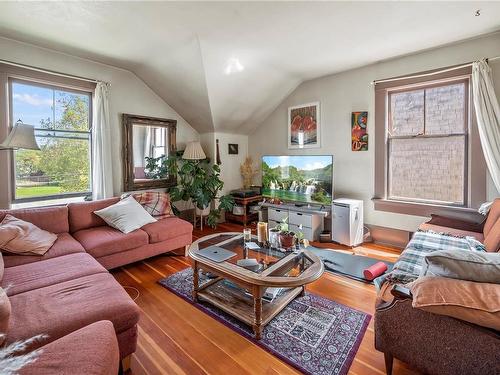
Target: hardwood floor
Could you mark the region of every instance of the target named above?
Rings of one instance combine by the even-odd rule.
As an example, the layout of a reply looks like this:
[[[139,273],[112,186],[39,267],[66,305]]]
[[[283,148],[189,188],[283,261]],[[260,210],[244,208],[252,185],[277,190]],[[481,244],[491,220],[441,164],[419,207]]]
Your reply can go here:
[[[136,375],[143,374],[221,374],[225,375],[242,374],[299,374],[299,372],[162,287],[156,282],[160,279],[190,266],[190,260],[181,255],[170,254],[159,256],[118,269],[112,272],[116,279],[124,286],[132,287],[126,289],[133,298],[137,295],[136,288],[140,294],[136,302],[142,309],[142,315],[139,324],[139,335],[137,352],[132,357],[130,374]],[[375,290],[373,286],[365,284],[325,272],[321,278],[307,287],[309,291],[373,315],[375,299]],[[351,375],[384,375],[385,371],[383,355],[374,349],[374,335],[372,319],[350,370]],[[399,254],[399,250],[372,244],[361,246],[352,250],[339,245],[314,243],[315,246],[334,249],[393,261]],[[395,360],[393,374],[418,374],[405,364]],[[216,232],[233,231],[242,231],[241,225],[225,223],[218,226]],[[215,231],[209,228],[202,231],[194,229],[194,240]]]

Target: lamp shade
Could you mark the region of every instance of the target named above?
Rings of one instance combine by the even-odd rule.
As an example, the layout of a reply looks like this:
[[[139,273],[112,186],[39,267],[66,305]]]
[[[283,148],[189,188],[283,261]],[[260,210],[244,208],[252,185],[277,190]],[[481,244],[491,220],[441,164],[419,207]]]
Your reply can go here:
[[[195,141],[188,143],[182,157],[183,159],[192,160],[199,160],[206,159],[206,155],[203,150],[199,141]]]
[[[14,126],[12,130],[4,141],[4,142],[0,144],[0,149],[8,149],[12,150],[21,149],[27,149],[40,150],[35,138],[34,131],[34,126],[26,125],[18,121]]]

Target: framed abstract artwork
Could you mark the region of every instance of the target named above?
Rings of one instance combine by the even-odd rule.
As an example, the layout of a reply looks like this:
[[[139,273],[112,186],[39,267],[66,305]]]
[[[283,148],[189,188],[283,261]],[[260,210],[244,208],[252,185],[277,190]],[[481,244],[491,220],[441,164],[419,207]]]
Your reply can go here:
[[[228,154],[231,155],[237,155],[238,153],[238,144],[228,144]]]
[[[351,121],[351,147],[352,151],[367,151],[368,149],[367,119],[368,113],[369,112],[364,111],[360,112],[352,112]]]
[[[320,147],[320,102],[314,102],[288,108],[288,149],[303,148],[316,148]]]

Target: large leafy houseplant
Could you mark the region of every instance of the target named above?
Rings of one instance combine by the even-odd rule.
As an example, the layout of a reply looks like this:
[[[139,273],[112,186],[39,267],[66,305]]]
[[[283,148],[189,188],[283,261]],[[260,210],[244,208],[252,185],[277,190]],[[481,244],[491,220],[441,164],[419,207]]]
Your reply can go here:
[[[147,163],[151,168],[147,168],[152,176],[165,176],[171,173],[177,174],[177,186],[170,189],[169,193],[173,202],[178,201],[191,201],[199,210],[203,210],[210,206],[214,200],[218,199],[219,203],[215,208],[211,209],[207,219],[208,225],[215,228],[222,210],[232,210],[234,203],[233,198],[229,195],[225,195],[219,196],[219,192],[223,188],[224,184],[220,177],[220,166],[210,164],[209,159],[201,160],[184,160],[178,154],[167,157],[163,156],[156,158],[148,158]],[[173,206],[174,212],[178,214],[177,208]]]

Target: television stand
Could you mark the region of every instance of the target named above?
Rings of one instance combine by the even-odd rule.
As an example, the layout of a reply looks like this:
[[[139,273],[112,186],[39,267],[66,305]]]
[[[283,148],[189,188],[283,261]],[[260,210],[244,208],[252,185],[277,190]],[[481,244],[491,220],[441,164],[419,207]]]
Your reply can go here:
[[[268,214],[268,225],[270,229],[280,224],[285,218],[291,231],[296,232],[300,231],[304,234],[304,238],[315,241],[319,241],[319,237],[324,228],[324,219],[331,211],[315,206],[303,205],[291,203],[278,205],[265,202],[261,204],[261,208],[267,208]]]

